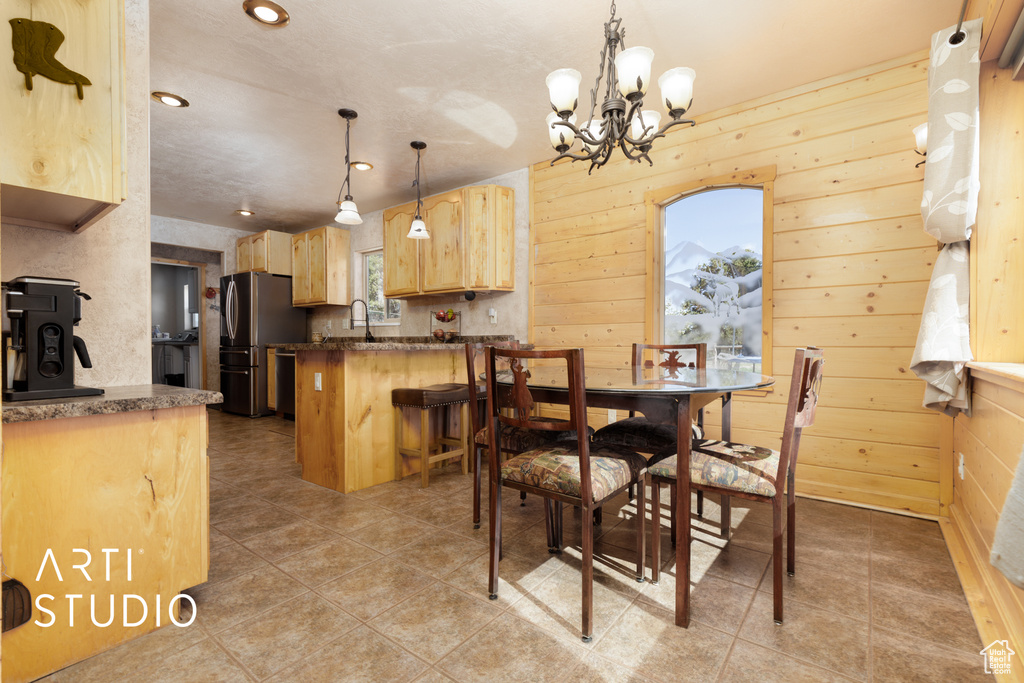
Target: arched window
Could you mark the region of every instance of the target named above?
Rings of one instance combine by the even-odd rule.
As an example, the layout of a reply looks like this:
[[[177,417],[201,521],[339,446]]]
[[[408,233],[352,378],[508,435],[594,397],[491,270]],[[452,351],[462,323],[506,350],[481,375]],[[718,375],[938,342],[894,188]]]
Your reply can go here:
[[[648,193],[648,223],[653,239],[655,271],[649,275],[653,307],[648,336],[655,343],[707,343],[709,365],[713,367],[728,367],[771,374],[772,218],[774,167],[692,182]]]

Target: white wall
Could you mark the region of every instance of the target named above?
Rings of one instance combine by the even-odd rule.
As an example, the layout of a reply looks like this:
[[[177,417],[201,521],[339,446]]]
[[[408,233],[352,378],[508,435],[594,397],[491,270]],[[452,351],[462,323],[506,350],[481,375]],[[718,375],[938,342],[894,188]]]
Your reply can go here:
[[[514,188],[515,194],[516,291],[507,293],[479,294],[473,302],[466,301],[461,294],[420,297],[404,300],[401,326],[370,326],[374,336],[425,336],[429,334],[432,311],[451,308],[462,313],[462,335],[510,334],[525,342],[528,333],[529,267],[529,169],[522,169],[511,173],[479,181],[473,185],[495,184]],[[383,247],[383,210],[363,215],[363,224],[350,227],[352,253]],[[332,336],[362,336],[365,329],[346,330],[342,327],[350,318],[349,306],[320,306],[313,309],[309,321],[310,331],[324,332],[326,321],[332,321]],[[497,311],[497,325],[490,324],[486,311],[493,306]],[[362,307],[358,305],[356,315],[361,318],[363,314]]]
[[[3,247],[0,266],[6,280],[25,275],[67,278],[80,282],[81,289],[93,298],[83,303],[83,318],[75,333],[85,339],[94,368],[90,369],[75,368],[75,383],[85,386],[121,386],[151,383],[149,218],[150,210],[149,142],[149,0],[125,0],[126,108],[126,166],[127,198],[120,206],[79,234],[4,225],[2,229]]]

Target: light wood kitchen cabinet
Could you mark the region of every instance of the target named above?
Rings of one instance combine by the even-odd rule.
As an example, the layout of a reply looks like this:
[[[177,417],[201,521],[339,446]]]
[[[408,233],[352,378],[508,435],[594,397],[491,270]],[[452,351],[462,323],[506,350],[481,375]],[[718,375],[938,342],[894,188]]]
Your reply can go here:
[[[276,410],[276,349],[272,348],[267,348],[267,405],[270,410]]]
[[[384,249],[385,297],[401,297],[467,291],[511,291],[515,289],[514,238],[515,225],[514,208],[514,191],[510,188],[493,185],[468,187],[424,199],[421,213],[430,234],[430,240],[415,240],[405,237],[415,213],[415,202],[384,211]]]
[[[292,275],[291,238],[290,234],[275,231],[264,231],[238,239],[236,244],[237,272],[267,272],[280,275]]]
[[[63,0],[19,0],[5,3],[6,21],[22,19],[11,27],[15,43],[41,44],[32,35],[45,22],[56,27],[65,37],[56,56],[69,82],[56,82],[33,68],[34,60],[43,59],[42,52],[28,54],[24,63],[8,49],[0,91],[0,191],[4,195],[2,223],[7,224],[79,232],[119,205],[125,199],[125,138],[123,0],[92,0],[88,2],[67,2]],[[47,72],[58,70],[50,64]]]
[[[293,306],[346,305],[351,304],[349,286],[350,231],[327,226],[291,236]]]

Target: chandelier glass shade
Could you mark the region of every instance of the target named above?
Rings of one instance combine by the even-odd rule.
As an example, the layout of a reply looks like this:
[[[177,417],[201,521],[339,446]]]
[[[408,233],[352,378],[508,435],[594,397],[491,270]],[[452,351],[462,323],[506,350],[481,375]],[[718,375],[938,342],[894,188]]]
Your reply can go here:
[[[591,92],[591,107],[584,124],[577,128],[576,121],[581,75],[574,69],[559,69],[550,73],[546,80],[553,112],[547,116],[550,142],[558,154],[551,164],[567,157],[573,161],[591,161],[590,171],[607,163],[617,146],[629,160],[644,160],[653,165],[648,153],[654,140],[663,137],[670,128],[683,124],[695,125],[694,121],[682,118],[692,103],[694,70],[684,67],[669,69],[658,80],[662,101],[671,120],[659,128],[662,117],[660,112],[643,109],[643,100],[651,81],[652,49],[640,46],[625,48],[624,31],[615,15],[615,4],[613,0],[610,19],[605,24],[605,40],[598,77]],[[604,99],[597,111],[597,95],[603,88]],[[582,149],[574,151],[573,146],[578,137]]]
[[[409,144],[417,152],[416,173],[414,184],[417,190],[417,198],[416,213],[414,219],[411,224],[407,237],[411,239],[429,239],[430,235],[421,216],[422,202],[420,188],[420,153],[426,146],[425,142],[418,141],[414,141]]]
[[[351,194],[350,177],[351,173],[350,154],[350,140],[349,140],[351,121],[357,117],[357,113],[350,109],[339,109],[338,114],[346,120],[345,146],[346,150],[345,157],[346,176],[339,192],[337,204],[339,210],[334,220],[340,224],[357,225],[363,222],[356,205]],[[341,198],[347,187],[349,193],[344,195],[344,199]]]

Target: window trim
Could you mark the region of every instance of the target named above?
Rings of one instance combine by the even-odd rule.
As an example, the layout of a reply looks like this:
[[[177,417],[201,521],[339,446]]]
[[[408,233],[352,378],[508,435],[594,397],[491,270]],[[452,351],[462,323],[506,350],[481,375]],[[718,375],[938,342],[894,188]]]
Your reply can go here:
[[[355,251],[353,252],[357,257],[353,269],[353,289],[355,294],[354,299],[358,299],[367,300],[367,293],[366,278],[367,270],[366,263],[368,255],[378,252],[383,252],[383,245]],[[386,318],[382,321],[373,321],[372,327],[389,326],[397,326],[401,325],[401,311],[398,318]],[[365,322],[358,319],[355,323],[355,327],[361,327],[365,326]]]
[[[664,221],[665,207],[684,197],[709,190],[733,187],[749,187],[761,189],[763,200],[762,256],[763,271],[762,344],[762,374],[771,376],[773,367],[773,267],[774,183],[777,173],[776,166],[772,165],[749,170],[694,180],[645,192],[646,223],[648,264],[646,283],[645,343],[661,344],[664,333]],[[753,393],[761,394],[771,392],[771,388]]]

